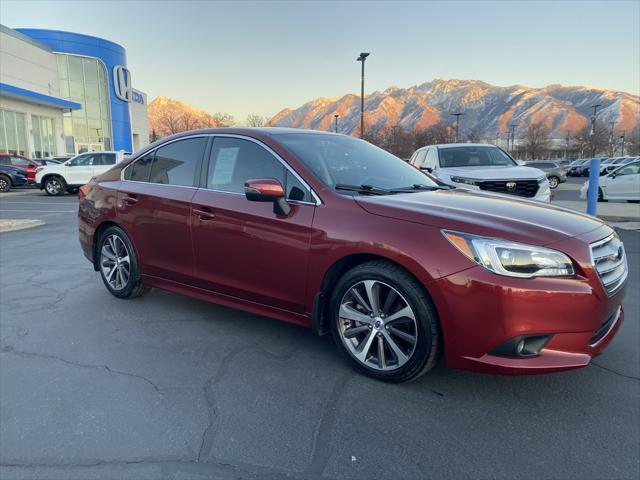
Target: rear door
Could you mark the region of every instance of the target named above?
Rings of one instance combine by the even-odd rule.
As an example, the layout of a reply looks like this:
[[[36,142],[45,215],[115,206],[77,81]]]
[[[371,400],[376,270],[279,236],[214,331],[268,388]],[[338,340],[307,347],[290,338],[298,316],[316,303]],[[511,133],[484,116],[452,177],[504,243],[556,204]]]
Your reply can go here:
[[[117,207],[117,217],[124,229],[129,233],[140,259],[141,273],[185,284],[192,284],[195,270],[191,234],[191,201],[197,190],[197,179],[200,174],[201,165],[209,138],[205,136],[195,136],[177,140],[163,145],[128,166],[124,171],[124,179],[118,192]]]
[[[205,164],[205,180],[193,199],[193,242],[198,285],[212,291],[290,311],[303,313],[312,222],[316,206],[310,190],[285,163],[264,146],[249,139],[230,137],[215,137],[208,160]],[[244,184],[247,179],[274,178],[283,183],[291,209],[288,215],[275,214],[272,203],[249,202],[244,194]]]
[[[115,165],[116,161],[116,153],[94,153],[94,167],[93,176],[97,176],[105,172]]]

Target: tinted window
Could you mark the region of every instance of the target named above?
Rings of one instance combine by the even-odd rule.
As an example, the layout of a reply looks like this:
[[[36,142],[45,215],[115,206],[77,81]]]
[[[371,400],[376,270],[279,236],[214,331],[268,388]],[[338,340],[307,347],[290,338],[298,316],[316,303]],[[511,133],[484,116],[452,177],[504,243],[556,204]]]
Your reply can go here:
[[[10,165],[10,158],[6,156],[0,156],[0,165]]]
[[[423,150],[418,152],[417,153],[412,164],[417,167],[421,167],[426,155],[427,150]]]
[[[490,146],[467,146],[463,147],[453,147],[440,149],[439,155],[440,161],[440,166],[444,168],[453,167],[486,166],[513,166],[515,164],[508,155],[498,148]]]
[[[277,159],[261,146],[251,141],[241,139],[218,137],[214,141],[210,157],[207,184],[208,188],[227,192],[244,193],[244,184],[247,179],[272,178],[279,180],[285,186],[285,168]]]
[[[116,156],[115,154],[107,153],[101,153],[103,154],[98,154],[95,156],[94,165],[99,165],[104,166],[111,165],[115,165]]]
[[[627,166],[619,169],[616,173],[616,176],[635,175],[639,173],[640,173],[640,164],[636,163]]]
[[[125,175],[125,179],[135,181],[148,182],[151,171],[151,168],[153,160],[153,153],[150,153],[139,159],[126,169]]]
[[[309,191],[290,171],[286,171],[286,185],[287,199],[291,200],[304,201],[310,202],[312,199]]]
[[[418,170],[397,157],[365,141],[346,136],[339,136],[326,134],[291,133],[293,134],[278,134],[278,140],[285,146],[316,175],[319,180],[331,187],[340,184],[358,185],[365,184],[383,188],[400,188],[417,184],[436,185],[431,179]]]
[[[28,160],[18,157],[12,157],[11,161],[13,165],[24,167],[26,167],[32,165]]]
[[[177,141],[171,143],[156,150],[155,157],[151,170],[149,182],[156,183],[183,186],[195,186],[196,172],[199,172],[198,166],[203,156],[207,142],[207,137],[196,137]]]

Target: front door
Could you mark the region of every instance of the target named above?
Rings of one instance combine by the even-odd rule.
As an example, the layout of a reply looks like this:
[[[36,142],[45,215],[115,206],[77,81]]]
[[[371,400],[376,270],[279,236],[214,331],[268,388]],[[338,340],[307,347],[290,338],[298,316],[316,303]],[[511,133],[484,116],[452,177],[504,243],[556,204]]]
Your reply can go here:
[[[640,198],[640,163],[632,163],[617,170],[614,178],[612,178],[608,181],[607,192],[608,198],[615,199],[632,199],[632,200]]]
[[[77,156],[65,164],[65,179],[68,185],[83,185],[89,182],[89,181],[94,175],[94,163],[96,155],[89,153],[85,153]]]
[[[198,286],[223,294],[303,314],[311,227],[315,210],[309,189],[271,153],[253,141],[237,138],[215,137],[206,166],[206,187],[198,190],[193,199],[192,232]],[[274,213],[273,204],[248,201],[244,194],[244,181],[253,178],[275,178],[285,186],[292,210],[287,216]]]

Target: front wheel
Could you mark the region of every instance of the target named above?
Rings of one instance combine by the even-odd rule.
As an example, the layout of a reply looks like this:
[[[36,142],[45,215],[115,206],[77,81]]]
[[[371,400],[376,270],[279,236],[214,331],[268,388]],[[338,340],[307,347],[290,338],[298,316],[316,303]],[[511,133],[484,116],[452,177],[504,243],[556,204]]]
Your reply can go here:
[[[553,176],[548,178],[549,186],[552,190],[553,189],[557,188],[560,182],[558,177]]]
[[[65,192],[66,187],[66,183],[62,178],[55,176],[51,176],[46,179],[44,183],[44,189],[47,195],[54,196],[58,196]]]
[[[8,176],[4,175],[0,175],[0,192],[9,192],[11,188],[11,180]]]
[[[99,269],[103,282],[111,294],[119,298],[127,298],[141,296],[150,289],[141,282],[138,263],[135,252],[129,239],[121,228],[114,226],[106,229],[101,236],[97,254],[99,258]]]
[[[348,272],[338,281],[331,298],[331,329],[335,342],[356,368],[367,375],[382,380],[397,383],[411,380],[429,371],[438,361],[440,349],[440,336],[437,315],[425,291],[411,275],[400,267],[386,261],[372,261],[358,266]]]

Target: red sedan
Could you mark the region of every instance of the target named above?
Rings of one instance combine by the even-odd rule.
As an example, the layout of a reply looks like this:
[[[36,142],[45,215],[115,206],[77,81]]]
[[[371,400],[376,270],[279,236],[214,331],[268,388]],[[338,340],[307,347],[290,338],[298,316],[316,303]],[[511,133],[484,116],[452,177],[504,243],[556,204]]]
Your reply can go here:
[[[20,169],[26,172],[26,176],[29,184],[35,184],[35,177],[36,169],[41,165],[36,161],[28,158],[21,155],[5,153],[0,153],[0,165],[9,165]]]
[[[396,382],[410,380],[430,370],[442,355],[449,366],[494,373],[513,374],[543,373],[584,367],[609,344],[622,323],[627,264],[623,244],[612,229],[595,218],[534,201],[449,187],[441,184],[392,155],[362,140],[336,134],[290,129],[212,129],[179,134],[152,144],[80,189],[79,232],[82,249],[114,296],[129,299],[156,287],[313,328],[318,334],[331,333],[338,347],[359,370],[375,378]]]

